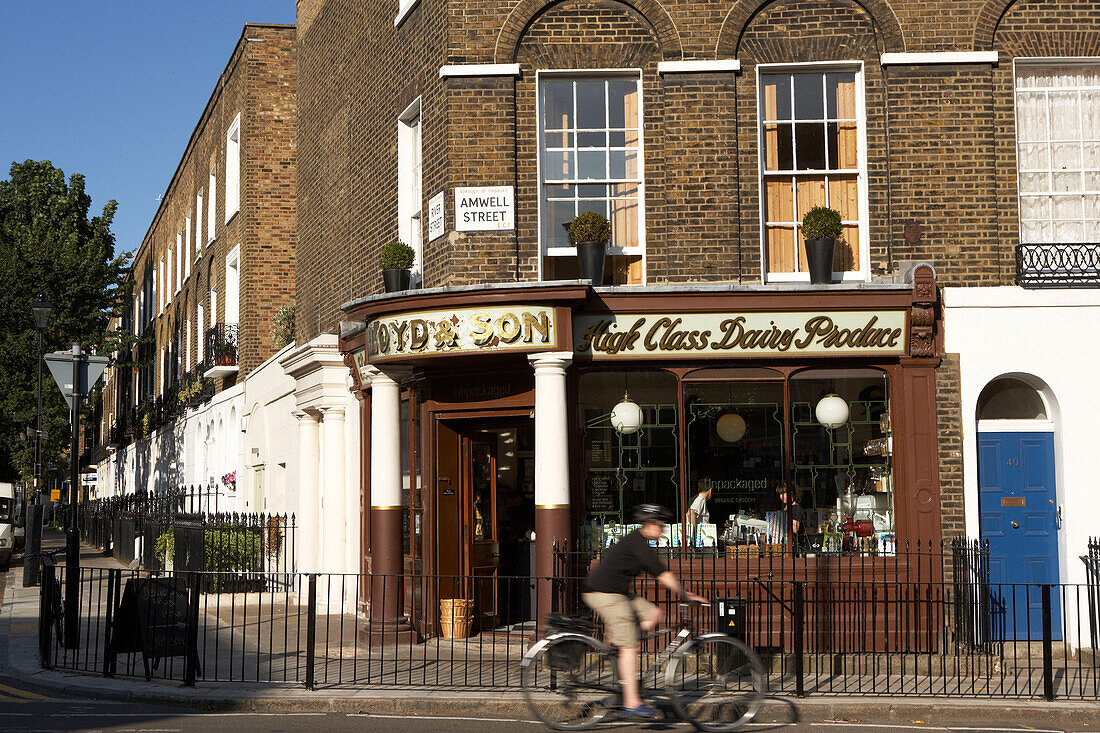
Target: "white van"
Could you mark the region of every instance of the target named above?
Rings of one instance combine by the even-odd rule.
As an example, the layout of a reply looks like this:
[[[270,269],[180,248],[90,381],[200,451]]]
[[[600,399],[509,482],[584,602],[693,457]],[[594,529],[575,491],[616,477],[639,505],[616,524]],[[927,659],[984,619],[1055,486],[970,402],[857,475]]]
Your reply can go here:
[[[6,571],[10,566],[14,545],[15,489],[14,483],[0,483],[0,571]]]

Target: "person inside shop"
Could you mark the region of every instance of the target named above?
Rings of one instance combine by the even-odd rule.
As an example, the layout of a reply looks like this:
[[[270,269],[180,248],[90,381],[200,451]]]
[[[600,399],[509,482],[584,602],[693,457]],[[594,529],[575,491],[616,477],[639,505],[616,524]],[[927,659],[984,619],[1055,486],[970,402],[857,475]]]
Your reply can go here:
[[[713,490],[710,480],[706,478],[700,478],[698,482],[698,492],[689,507],[687,514],[688,535],[691,540],[690,547],[697,547],[697,525],[702,524],[710,523],[710,515],[707,501],[712,497]]]
[[[781,510],[784,511],[789,522],[790,544],[792,548],[798,547],[800,534],[803,527],[804,514],[803,509],[799,503],[799,493],[797,489],[790,486],[785,482],[781,482],[777,490],[777,494]]]
[[[663,619],[663,613],[657,606],[631,592],[632,580],[644,571],[654,576],[660,584],[679,597],[695,602],[708,603],[705,598],[685,591],[676,577],[661,561],[650,541],[661,537],[666,523],[672,520],[672,512],[656,504],[644,504],[634,508],[632,520],[641,526],[628,534],[604,553],[601,560],[585,580],[582,600],[604,621],[608,642],[619,649],[617,665],[622,692],[624,715],[628,718],[654,718],[658,710],[641,703],[638,672],[639,626],[645,633],[656,629]]]

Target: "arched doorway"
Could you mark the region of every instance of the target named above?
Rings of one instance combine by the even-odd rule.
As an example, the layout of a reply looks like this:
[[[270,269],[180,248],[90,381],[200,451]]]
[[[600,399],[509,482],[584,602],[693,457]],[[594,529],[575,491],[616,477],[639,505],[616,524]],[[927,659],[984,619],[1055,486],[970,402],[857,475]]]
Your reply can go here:
[[[1041,585],[1059,583],[1058,531],[1060,523],[1055,464],[1055,424],[1051,401],[1024,376],[1003,376],[989,382],[979,395],[977,407],[980,533],[989,544],[989,566],[992,591],[994,637],[1003,640],[1036,640],[1043,639]],[[1052,593],[1052,629],[1055,639],[1061,639],[1061,617],[1058,593]]]

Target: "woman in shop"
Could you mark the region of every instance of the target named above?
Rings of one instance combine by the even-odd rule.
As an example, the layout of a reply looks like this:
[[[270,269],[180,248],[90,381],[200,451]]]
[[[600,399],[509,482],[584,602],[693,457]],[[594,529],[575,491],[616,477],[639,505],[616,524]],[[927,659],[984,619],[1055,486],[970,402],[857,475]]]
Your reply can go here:
[[[793,549],[799,548],[799,540],[803,527],[804,513],[799,501],[799,493],[797,489],[791,487],[785,482],[780,482],[777,491],[781,511],[783,511],[788,522],[789,532],[789,546]]]

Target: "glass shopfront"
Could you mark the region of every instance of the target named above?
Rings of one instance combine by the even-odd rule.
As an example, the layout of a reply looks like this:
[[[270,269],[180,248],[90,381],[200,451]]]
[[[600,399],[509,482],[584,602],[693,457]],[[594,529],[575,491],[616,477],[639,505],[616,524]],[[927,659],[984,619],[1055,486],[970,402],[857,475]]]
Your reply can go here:
[[[829,369],[707,368],[695,370],[599,370],[580,375],[578,396],[584,484],[583,544],[605,546],[629,529],[630,508],[647,501],[668,506],[681,521],[669,528],[660,543],[670,553],[732,553],[744,545],[809,555],[853,552],[891,555],[895,550],[890,390],[887,372],[871,368]],[[612,426],[611,411],[627,395],[643,409],[641,429],[625,435]],[[687,512],[700,492],[706,500],[706,515]]]

